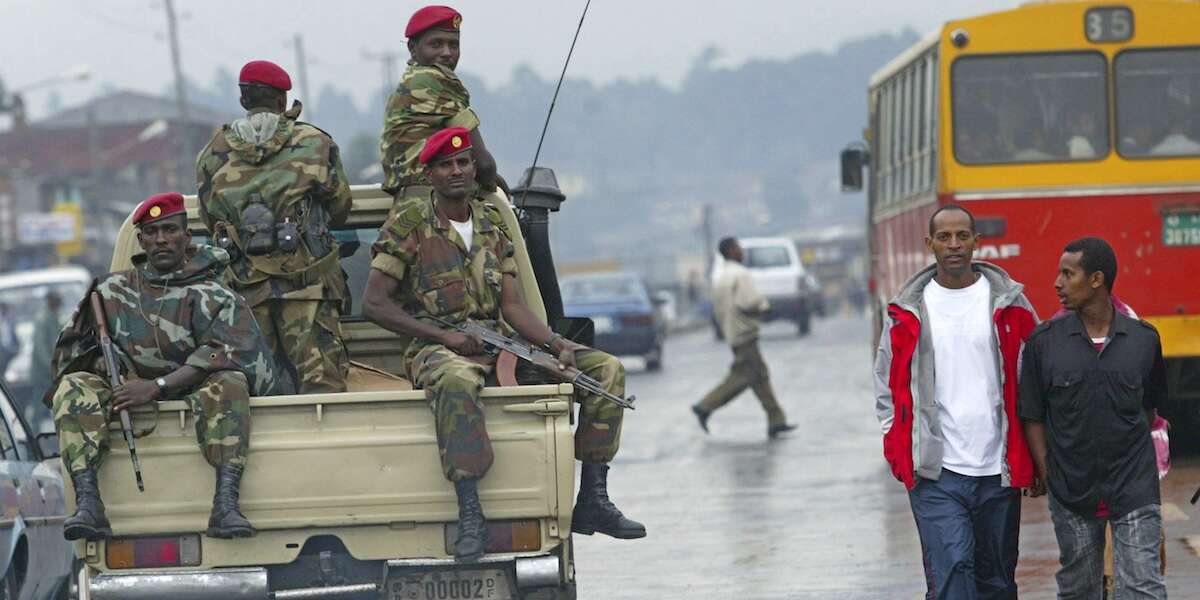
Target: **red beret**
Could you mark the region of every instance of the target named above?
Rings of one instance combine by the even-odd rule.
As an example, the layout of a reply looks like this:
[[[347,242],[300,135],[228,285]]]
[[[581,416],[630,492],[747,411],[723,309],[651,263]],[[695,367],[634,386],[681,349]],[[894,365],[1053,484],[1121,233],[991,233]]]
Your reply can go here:
[[[433,160],[457,154],[471,148],[470,134],[467,129],[460,127],[450,127],[441,130],[430,136],[420,154],[418,160],[420,164],[427,164]]]
[[[430,5],[417,10],[410,19],[405,30],[405,36],[410,39],[427,30],[436,28],[454,31],[459,31],[462,19],[461,14],[451,7],[439,5]]]
[[[184,200],[182,194],[175,192],[168,192],[151,196],[141,203],[135,210],[132,217],[133,224],[139,226],[157,221],[178,214],[185,213]]]
[[[255,60],[245,64],[239,73],[239,84],[262,84],[283,91],[288,91],[293,87],[288,73],[278,65],[269,61],[261,60]]]

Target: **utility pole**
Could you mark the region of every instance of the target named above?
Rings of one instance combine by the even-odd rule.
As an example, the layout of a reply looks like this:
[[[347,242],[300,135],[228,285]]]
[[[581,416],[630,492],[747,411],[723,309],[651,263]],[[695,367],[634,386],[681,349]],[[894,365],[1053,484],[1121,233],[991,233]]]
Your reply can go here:
[[[175,154],[178,164],[171,172],[170,179],[175,180],[168,182],[171,187],[182,187],[182,182],[188,179],[181,174],[184,168],[190,168],[191,158],[188,154],[187,124],[188,110],[185,81],[182,71],[176,14],[174,9],[173,0],[163,0],[165,12],[167,17],[169,44],[175,87],[178,117],[178,129],[174,137],[177,148]]]
[[[363,58],[367,60],[376,60],[380,61],[382,68],[383,88],[385,108],[392,89],[397,84],[396,73],[396,65],[401,57],[398,53],[388,51],[375,53],[364,50],[362,52]]]
[[[293,44],[296,56],[297,70],[300,88],[300,91],[303,97],[303,101],[308,112],[307,120],[313,121],[315,112],[315,99],[310,94],[308,85],[307,68],[307,61],[303,41],[303,36],[298,33],[294,35]]]

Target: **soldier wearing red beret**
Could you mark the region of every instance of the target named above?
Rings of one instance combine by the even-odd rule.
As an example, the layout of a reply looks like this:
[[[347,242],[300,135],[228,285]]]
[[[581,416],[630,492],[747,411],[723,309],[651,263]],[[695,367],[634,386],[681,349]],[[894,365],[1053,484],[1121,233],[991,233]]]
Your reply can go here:
[[[599,382],[609,393],[624,396],[625,372],[620,362],[612,355],[580,345],[552,332],[528,307],[521,296],[513,243],[497,205],[486,200],[477,184],[473,140],[467,127],[449,127],[431,134],[416,157],[431,185],[427,195],[401,197],[372,248],[371,268],[363,296],[363,318],[409,339],[403,358],[405,373],[414,385],[425,390],[434,414],[443,473],[454,484],[459,506],[459,525],[453,553],[464,563],[481,558],[487,545],[485,514],[477,492],[477,482],[485,476],[495,460],[479,398],[495,359],[486,355],[480,339],[434,325],[434,318],[457,324],[470,322],[553,349],[562,363],[572,365]],[[608,465],[617,452],[623,418],[623,407],[599,396],[581,392],[578,425],[574,438],[576,458],[582,462],[580,489],[573,514],[572,531],[586,535],[601,533],[626,540],[646,536],[645,526],[624,516],[611,500],[607,490]]]
[[[62,525],[65,539],[99,540],[113,535],[97,482],[97,471],[104,461],[112,439],[107,421],[124,410],[168,400],[187,401],[196,419],[196,438],[205,460],[216,470],[215,492],[206,535],[217,538],[248,537],[256,532],[239,507],[240,482],[247,462],[250,425],[249,396],[291,392],[277,377],[276,364],[244,299],[217,281],[228,265],[229,253],[209,245],[192,244],[183,196],[177,192],[152,195],[138,206],[131,217],[142,253],[133,258],[134,267],[98,278],[56,343],[50,369],[55,379],[44,399],[53,410],[63,465],[73,482],[77,510]],[[106,325],[121,358],[122,381],[116,386],[98,366],[95,317],[89,301],[92,293],[98,295]]]
[[[342,301],[347,297],[345,276],[338,262],[338,245],[330,231],[346,220],[353,202],[336,143],[323,131],[299,120],[300,102],[284,111],[292,80],[279,65],[258,59],[245,64],[239,75],[241,103],[248,113],[219,130],[196,159],[200,217],[233,257],[227,282],[250,303],[271,349],[278,355],[302,393],[343,392],[349,365],[339,323]]]
[[[426,197],[430,191],[428,180],[417,159],[425,142],[433,133],[448,127],[463,127],[469,131],[476,168],[476,181],[486,190],[493,191],[498,186],[508,189],[497,173],[495,160],[487,149],[479,129],[480,121],[470,104],[470,94],[455,73],[460,55],[460,32],[462,17],[455,9],[445,6],[426,6],[413,14],[405,30],[411,58],[401,79],[388,101],[381,141],[382,164],[385,176],[383,189],[396,197],[397,201],[406,196]]]

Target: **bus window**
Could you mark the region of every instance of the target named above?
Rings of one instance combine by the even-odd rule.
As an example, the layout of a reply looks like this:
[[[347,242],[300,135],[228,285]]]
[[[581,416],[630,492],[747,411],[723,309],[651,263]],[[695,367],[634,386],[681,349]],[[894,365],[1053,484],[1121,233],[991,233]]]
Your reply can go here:
[[[1118,150],[1123,157],[1141,158],[1200,155],[1200,122],[1192,116],[1200,107],[1200,49],[1160,49],[1123,51],[1114,61]]]
[[[1108,154],[1108,139],[1105,58],[1097,52],[1053,54],[966,56],[955,61],[952,67],[953,136],[955,157],[962,165],[1096,160]]]

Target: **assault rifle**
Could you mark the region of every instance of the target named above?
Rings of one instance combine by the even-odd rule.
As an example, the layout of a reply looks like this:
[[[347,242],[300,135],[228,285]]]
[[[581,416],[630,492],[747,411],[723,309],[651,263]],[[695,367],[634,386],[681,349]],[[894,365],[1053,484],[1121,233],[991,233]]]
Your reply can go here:
[[[92,314],[104,359],[111,389],[115,391],[122,383],[119,364],[113,342],[108,331],[106,319],[101,298],[98,292],[92,292],[90,298]],[[122,409],[119,413],[123,434],[130,453],[134,473],[139,492],[144,492],[144,485],[138,456],[136,450],[131,420],[127,409]]]
[[[582,391],[602,397],[627,409],[633,410],[636,397],[631,395],[626,399],[608,392],[598,381],[574,367],[561,366],[557,358],[549,352],[539,348],[519,342],[475,323],[455,324],[436,317],[431,317],[437,322],[467,335],[478,337],[492,353],[507,352],[564,382],[570,383]]]

